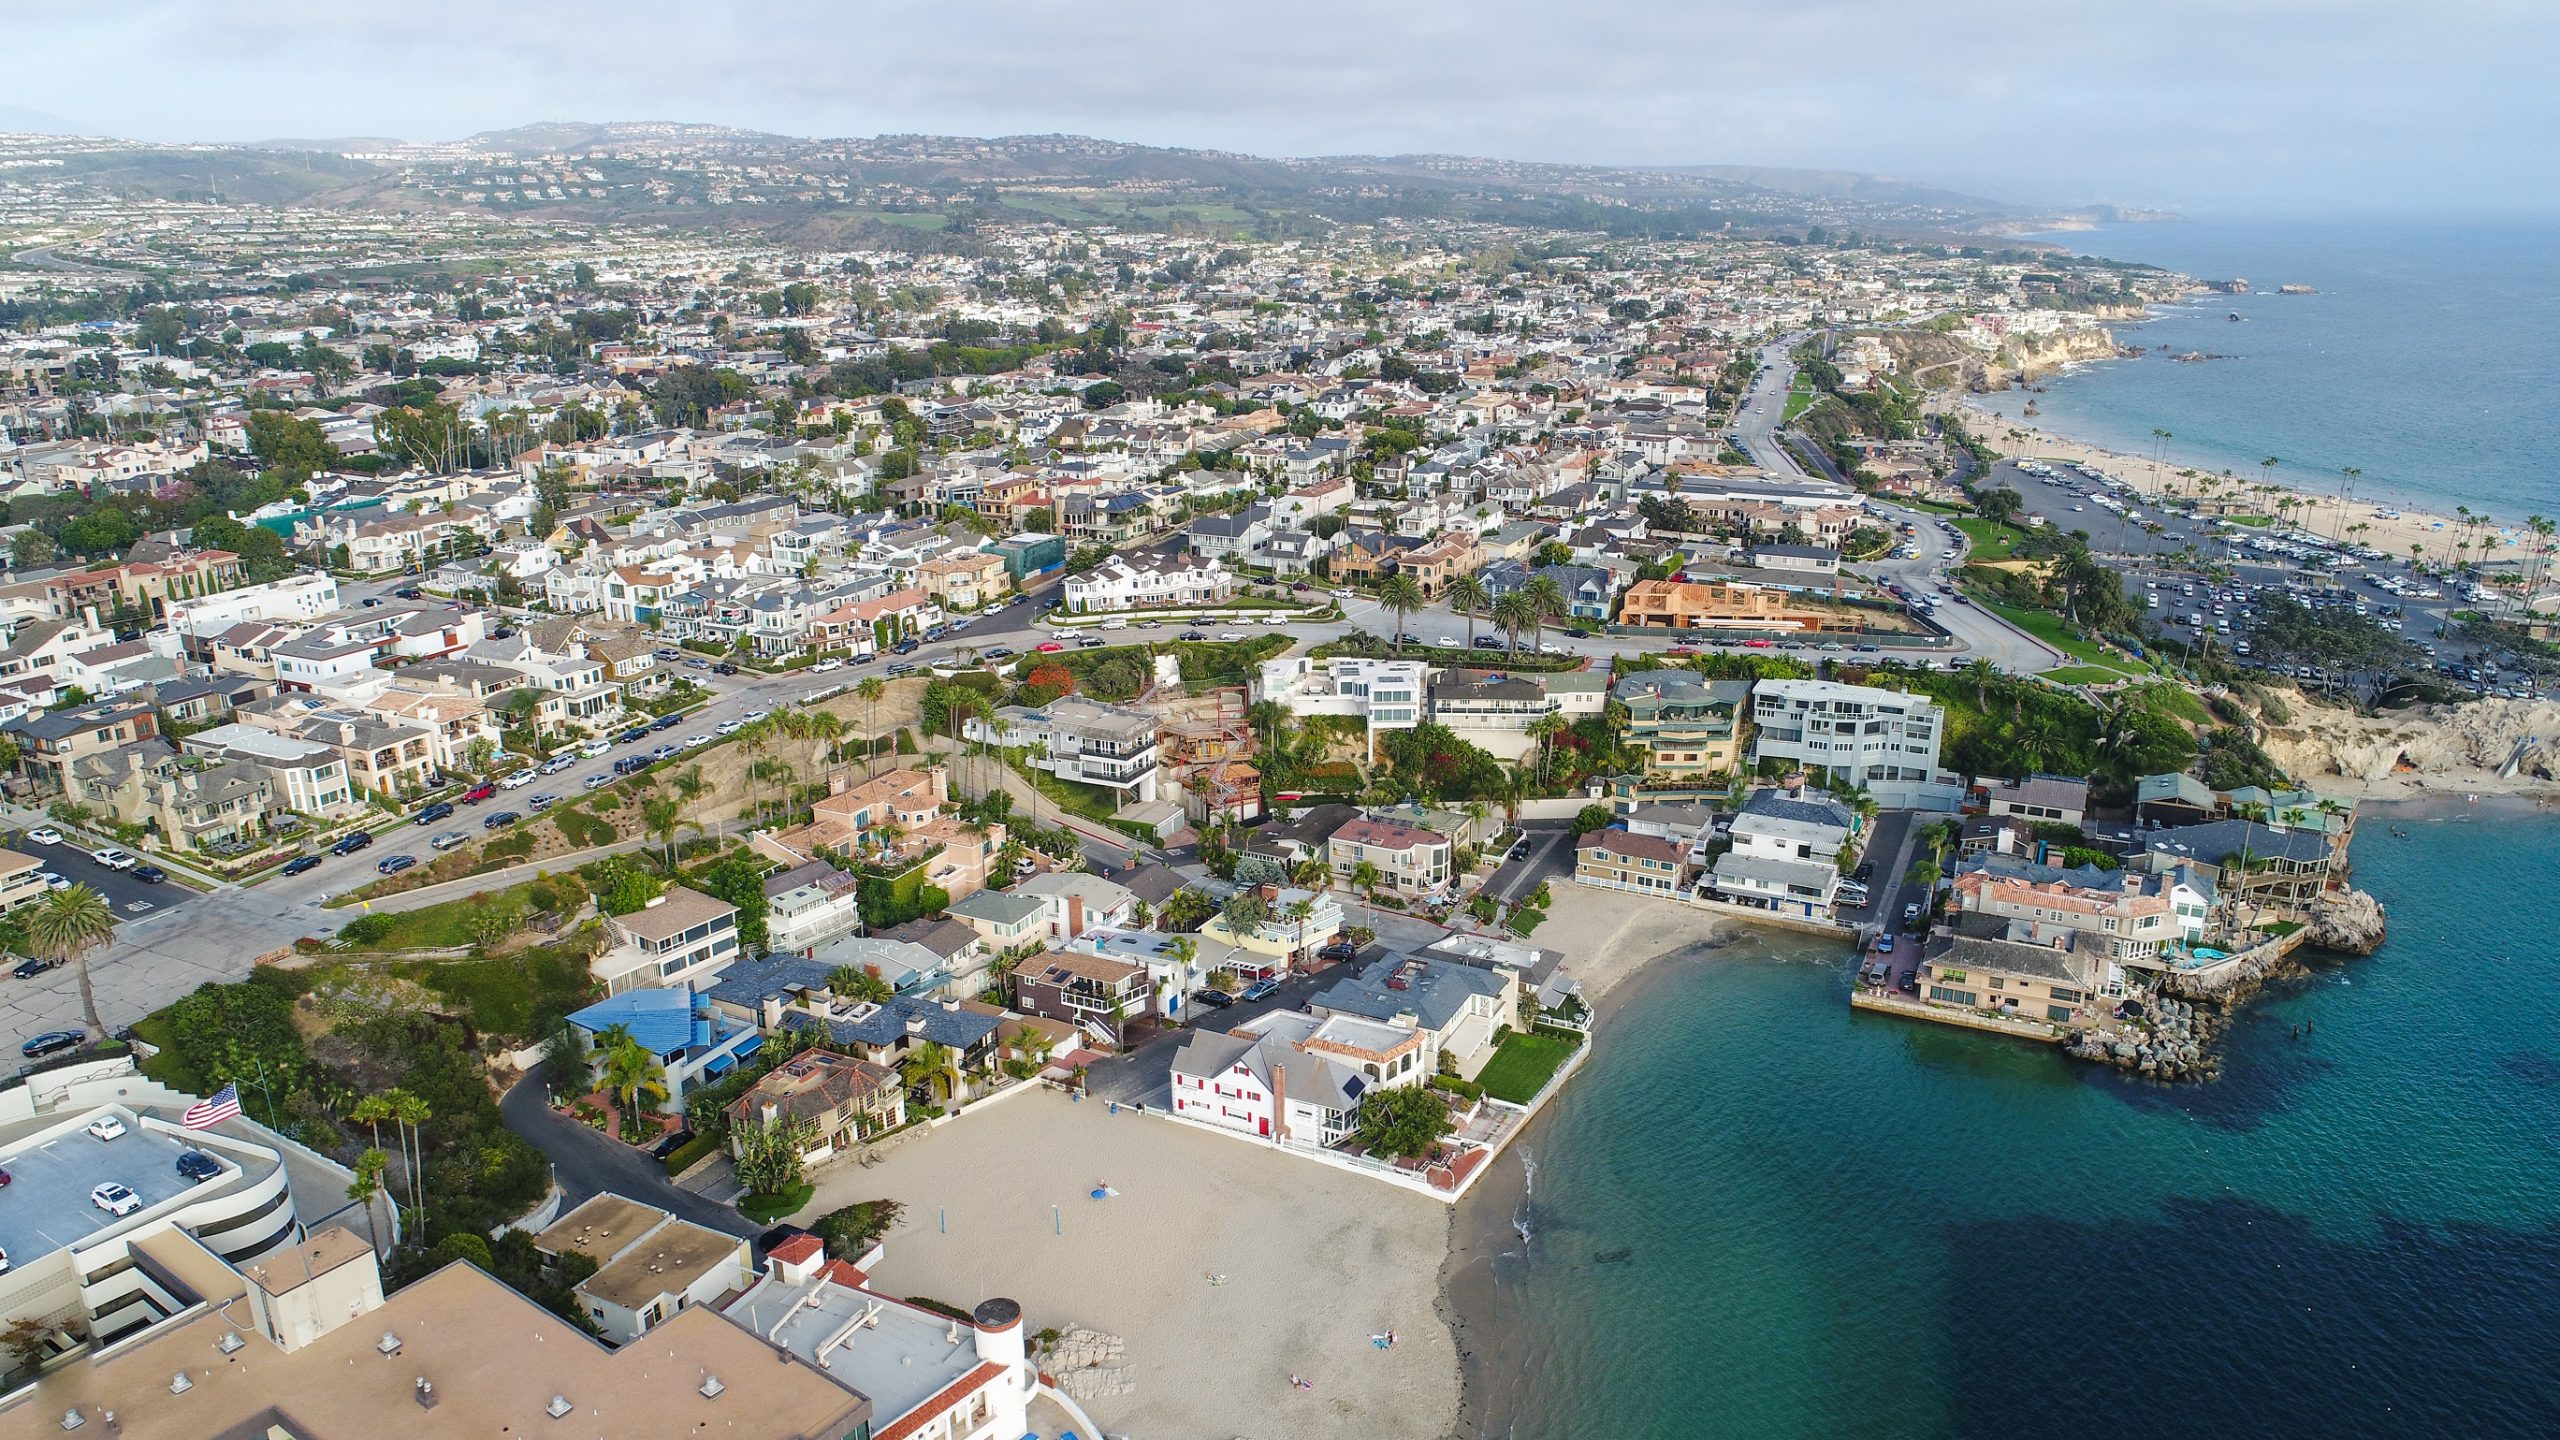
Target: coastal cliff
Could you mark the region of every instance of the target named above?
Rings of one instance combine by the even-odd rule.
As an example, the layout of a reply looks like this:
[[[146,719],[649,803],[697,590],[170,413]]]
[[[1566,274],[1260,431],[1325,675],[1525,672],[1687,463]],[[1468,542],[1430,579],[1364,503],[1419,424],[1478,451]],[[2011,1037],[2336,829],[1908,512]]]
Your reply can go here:
[[[1987,350],[1950,334],[1916,331],[1890,333],[1882,338],[1895,357],[1900,371],[1933,388],[1954,388],[1980,393],[2031,383],[2072,363],[2119,358],[2128,354],[2105,328],[2091,322],[2052,334],[2007,336]],[[2137,317],[2141,307],[2128,307]]]
[[[2363,798],[2387,798],[2425,792],[2526,793],[2560,783],[2560,701],[2503,699],[2419,708],[2372,717],[2342,708],[2302,705],[2287,725],[2268,727],[2261,743],[2286,771],[2319,788],[2341,790]]]

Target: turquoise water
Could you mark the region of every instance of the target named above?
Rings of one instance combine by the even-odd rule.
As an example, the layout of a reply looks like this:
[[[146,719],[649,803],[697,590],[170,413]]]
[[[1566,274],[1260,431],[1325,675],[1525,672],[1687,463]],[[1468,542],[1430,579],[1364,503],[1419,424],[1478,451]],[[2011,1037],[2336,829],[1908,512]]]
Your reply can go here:
[[[2385,949],[2262,996],[2232,1031],[2220,1084],[2151,1088],[2014,1042],[1849,1012],[1841,953],[1763,935],[1655,966],[1622,997],[1591,1065],[1525,1139],[1536,1173],[1521,1218],[1531,1237],[1494,1264],[1493,1299],[1468,1307],[1521,1356],[1516,1377],[1493,1377],[1480,1433],[1493,1435],[2010,1437],[2103,1430],[2169,1436],[2526,1436],[2560,1431],[2560,1009],[2551,973],[2560,958],[2560,817],[2510,814],[2365,827],[2353,858],[2392,916]]]
[[[2186,464],[2258,479],[2262,458],[2278,457],[2278,481],[2334,494],[2346,465],[2364,469],[2357,494],[2452,514],[2463,503],[2512,523],[2532,513],[2560,516],[2560,474],[2549,462],[2560,442],[2560,409],[2550,395],[2560,350],[2560,227],[2246,225],[2195,223],[2128,226],[2043,238],[2086,253],[2160,265],[2202,279],[2247,278],[2260,292],[2241,297],[2208,295],[2142,324],[2111,325],[2120,340],[2159,351],[2220,353],[2232,358],[2182,365],[2160,355],[2090,365],[2051,380],[2036,399],[2040,423],[2057,433],[2142,456],[2152,454],[2154,427],[2172,431],[2166,454]],[[2014,417],[2028,397],[2014,392],[1991,398],[1992,408]],[[2314,284],[2316,296],[2284,296],[2271,292],[2285,282]]]

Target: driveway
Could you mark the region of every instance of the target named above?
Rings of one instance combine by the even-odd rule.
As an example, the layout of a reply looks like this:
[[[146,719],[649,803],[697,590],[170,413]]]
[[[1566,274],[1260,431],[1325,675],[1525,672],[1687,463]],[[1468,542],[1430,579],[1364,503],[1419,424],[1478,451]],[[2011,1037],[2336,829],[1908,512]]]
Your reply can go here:
[[[752,1237],[763,1230],[726,1204],[672,1183],[660,1161],[549,1109],[542,1067],[538,1065],[501,1098],[501,1112],[507,1127],[531,1143],[551,1160],[554,1179],[565,1192],[565,1205],[571,1207],[607,1190],[668,1210],[682,1218],[723,1233]]]

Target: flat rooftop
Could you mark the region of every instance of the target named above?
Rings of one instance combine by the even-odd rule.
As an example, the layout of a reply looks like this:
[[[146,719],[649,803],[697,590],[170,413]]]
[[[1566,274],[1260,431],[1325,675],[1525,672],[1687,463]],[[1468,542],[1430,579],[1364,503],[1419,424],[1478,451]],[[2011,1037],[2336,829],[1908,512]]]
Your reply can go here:
[[[726,1287],[734,1291],[751,1282],[744,1239],[674,1219],[601,1269],[578,1288],[588,1294],[628,1310],[637,1310],[663,1295],[688,1288],[700,1276],[725,1266],[731,1272]]]
[[[176,1172],[177,1156],[193,1146],[164,1132],[145,1128],[136,1116],[123,1114],[127,1133],[111,1141],[100,1141],[78,1126],[46,1139],[23,1141],[0,1151],[0,1167],[12,1177],[0,1200],[0,1246],[17,1265],[58,1249],[84,1244],[104,1232],[129,1225],[170,1201],[199,1190],[238,1184],[243,1174],[237,1155],[227,1150],[205,1151],[226,1166],[226,1175],[199,1186]],[[132,1188],[144,1201],[143,1211],[118,1219],[91,1203],[91,1188],[111,1180]]]
[[[667,1211],[613,1193],[600,1193],[559,1219],[536,1238],[537,1247],[554,1254],[578,1253],[601,1265],[635,1241],[651,1227],[670,1217]]]
[[[649,1342],[614,1352],[472,1266],[459,1260],[395,1293],[383,1305],[289,1354],[213,1310],[159,1328],[128,1348],[53,1370],[0,1413],[0,1440],[60,1435],[65,1411],[79,1408],[94,1434],[103,1409],[116,1412],[121,1440],[203,1440],[207,1437],[268,1435],[273,1425],[299,1440],[374,1440],[378,1437],[610,1436],[617,1440],[787,1440],[849,1433],[860,1417],[860,1400],[804,1365],[778,1364],[770,1346],[704,1307],[683,1310],[650,1332]],[[217,1346],[226,1332],[240,1335],[246,1346],[228,1360]],[[555,1395],[569,1401],[569,1415],[556,1422],[545,1411]],[[420,1404],[414,1386],[422,1378],[434,1386],[434,1407]],[[171,1376],[183,1369],[193,1384],[172,1394]],[[720,1394],[701,1394],[707,1376],[722,1380]],[[398,1337],[395,1354],[380,1349],[386,1332]]]
[[[795,1312],[773,1340],[839,1383],[853,1388],[872,1399],[874,1426],[881,1429],[973,1371],[980,1364],[972,1325],[820,1278],[816,1296]],[[764,1336],[809,1287],[786,1285],[768,1278],[728,1311],[730,1318]],[[877,1306],[873,1324],[855,1327],[820,1360],[817,1348]]]

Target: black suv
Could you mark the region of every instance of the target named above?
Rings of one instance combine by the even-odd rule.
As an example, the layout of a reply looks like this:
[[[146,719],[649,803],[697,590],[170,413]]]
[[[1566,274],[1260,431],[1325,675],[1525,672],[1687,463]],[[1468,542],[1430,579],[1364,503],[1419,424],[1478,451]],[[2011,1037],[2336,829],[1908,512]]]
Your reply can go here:
[[[175,1163],[176,1172],[191,1181],[200,1183],[219,1177],[222,1172],[221,1163],[201,1150],[189,1149],[179,1153]]]
[[[374,836],[368,831],[358,830],[343,837],[331,846],[332,854],[340,856],[350,855],[368,847],[374,842]]]
[[[1233,1005],[1235,1001],[1231,996],[1212,988],[1203,988],[1192,992],[1190,998],[1195,1002],[1206,1007],[1223,1009]]]
[[[414,817],[414,824],[425,825],[452,816],[455,812],[455,807],[449,802],[438,801],[425,807]]]

